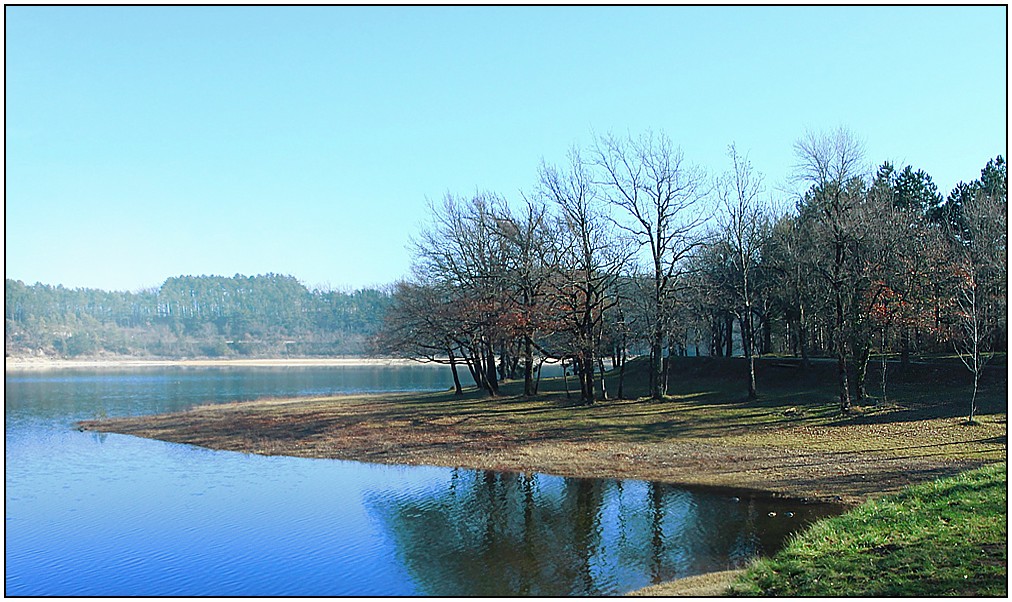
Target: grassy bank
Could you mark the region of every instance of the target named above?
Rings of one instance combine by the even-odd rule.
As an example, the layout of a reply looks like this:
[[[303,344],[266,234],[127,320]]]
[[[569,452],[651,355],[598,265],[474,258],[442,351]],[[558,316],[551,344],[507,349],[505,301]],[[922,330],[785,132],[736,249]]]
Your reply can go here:
[[[1007,484],[1005,462],[949,478],[913,486],[896,495],[875,499],[841,516],[821,521],[795,538],[775,557],[757,562],[729,590],[736,595],[807,597],[861,596],[866,597],[915,596],[1007,596]]]

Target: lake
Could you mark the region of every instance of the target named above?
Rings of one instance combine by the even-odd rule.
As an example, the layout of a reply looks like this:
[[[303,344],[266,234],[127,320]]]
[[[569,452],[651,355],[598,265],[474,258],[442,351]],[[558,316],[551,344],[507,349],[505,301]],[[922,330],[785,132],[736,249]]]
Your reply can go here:
[[[788,535],[814,519],[839,512],[839,508],[626,480],[576,479],[539,474],[513,474],[435,467],[391,466],[342,461],[257,456],[117,435],[76,431],[76,420],[181,410],[197,404],[347,392],[437,390],[453,385],[448,368],[432,366],[342,366],[338,367],[257,367],[82,369],[8,372],[5,379],[5,594],[9,596],[243,596],[436,595],[440,596],[567,595],[614,595],[670,579],[740,566],[754,556],[776,551]]]

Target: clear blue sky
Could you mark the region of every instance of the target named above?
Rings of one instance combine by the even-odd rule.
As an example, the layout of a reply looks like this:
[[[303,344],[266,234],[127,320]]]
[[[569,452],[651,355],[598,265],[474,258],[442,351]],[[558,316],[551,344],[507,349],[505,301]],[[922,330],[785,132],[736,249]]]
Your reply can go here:
[[[512,198],[534,184],[538,162],[562,162],[569,146],[589,144],[593,133],[662,130],[682,148],[687,159],[715,173],[726,168],[726,146],[734,141],[773,186],[788,179],[794,160],[792,143],[806,131],[847,127],[865,140],[870,165],[887,159],[928,171],[944,195],[960,180],[973,180],[990,157],[1007,154],[1007,15],[1005,7],[469,7],[110,7],[6,7],[5,276],[26,281],[120,290],[157,286],[171,275],[289,273],[310,286],[358,287],[389,283],[409,273],[408,239],[425,220],[426,199],[487,188]]]

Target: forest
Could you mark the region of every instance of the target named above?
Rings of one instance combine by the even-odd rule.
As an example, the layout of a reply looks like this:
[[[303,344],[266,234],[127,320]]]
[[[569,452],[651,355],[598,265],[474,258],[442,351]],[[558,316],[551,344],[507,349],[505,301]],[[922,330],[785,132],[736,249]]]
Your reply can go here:
[[[199,357],[288,357],[362,355],[370,352],[369,345],[384,318],[391,296],[383,290],[367,289],[353,291],[309,290],[292,276],[271,274],[246,277],[238,274],[232,277],[208,276],[184,276],[168,278],[159,288],[134,292],[114,292],[40,284],[29,285],[8,279],[5,283],[5,344],[7,356],[50,356],[73,357],[111,355],[164,358]]]
[[[928,354],[958,356],[973,375],[974,389],[985,364],[1007,349],[1007,168],[1002,156],[989,160],[975,179],[957,184],[945,198],[925,170],[884,161],[871,168],[858,136],[841,127],[829,132],[808,132],[793,144],[796,163],[789,177],[798,194],[770,186],[745,155],[730,145],[724,170],[713,174],[690,162],[667,135],[649,132],[636,136],[597,135],[587,148],[572,148],[564,164],[541,163],[530,191],[511,199],[487,190],[430,201],[431,220],[413,237],[411,277],[397,283],[376,346],[387,353],[440,361],[452,366],[458,393],[462,374],[494,396],[502,379],[524,378],[524,394],[536,394],[539,368],[546,359],[563,360],[579,381],[583,404],[602,398],[606,362],[617,371],[620,398],[625,360],[634,354],[650,358],[650,396],[659,400],[667,391],[666,358],[682,355],[739,355],[747,359],[749,398],[758,395],[753,358],[771,354],[795,356],[805,365],[815,358],[834,363],[841,412],[868,396],[867,370],[871,360],[904,362]]]

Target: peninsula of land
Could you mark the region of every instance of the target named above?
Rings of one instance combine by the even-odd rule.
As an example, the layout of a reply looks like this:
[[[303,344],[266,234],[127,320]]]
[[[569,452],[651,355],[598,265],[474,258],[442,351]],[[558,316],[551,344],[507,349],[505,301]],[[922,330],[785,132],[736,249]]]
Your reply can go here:
[[[966,389],[955,366],[926,364],[894,373],[888,400],[870,400],[847,415],[840,415],[834,397],[832,366],[815,364],[806,370],[782,361],[762,361],[757,367],[763,391],[758,400],[749,400],[741,387],[742,362],[709,358],[685,358],[672,371],[672,396],[657,402],[646,397],[645,365],[632,363],[624,385],[625,399],[608,399],[580,406],[562,378],[545,380],[537,397],[523,397],[517,385],[505,385],[501,396],[489,397],[477,392],[396,393],[268,400],[202,406],[178,413],[84,421],[77,425],[82,430],[112,432],[244,453],[352,460],[392,464],[449,466],[509,472],[539,472],[564,476],[632,479],[763,492],[775,495],[854,505],[916,485],[1007,459],[1007,378],[1003,367],[990,373],[980,389],[978,419],[968,425],[960,409]],[[724,592],[743,571],[729,571],[652,586],[634,594],[712,596]]]
[[[747,401],[739,384],[727,377],[739,366],[734,361],[687,357],[673,377],[674,395],[661,402],[642,397],[642,376],[634,363],[625,385],[628,399],[608,399],[583,407],[566,394],[563,378],[544,381],[540,395],[526,399],[508,386],[500,397],[487,397],[475,391],[458,397],[449,392],[334,396],[305,399],[277,399],[198,407],[181,413],[83,421],[81,429],[121,433],[238,452],[415,465],[435,465],[518,472],[528,471],[578,477],[611,477],[756,490],[809,499],[856,502],[912,484],[1006,459],[1007,432],[1004,377],[987,382],[981,394],[982,410],[975,424],[967,425],[956,400],[965,393],[948,367],[896,376],[889,401],[863,406],[846,416],[839,414],[833,402],[831,366],[815,366],[804,372],[768,361],[760,366],[767,388],[758,400]]]

